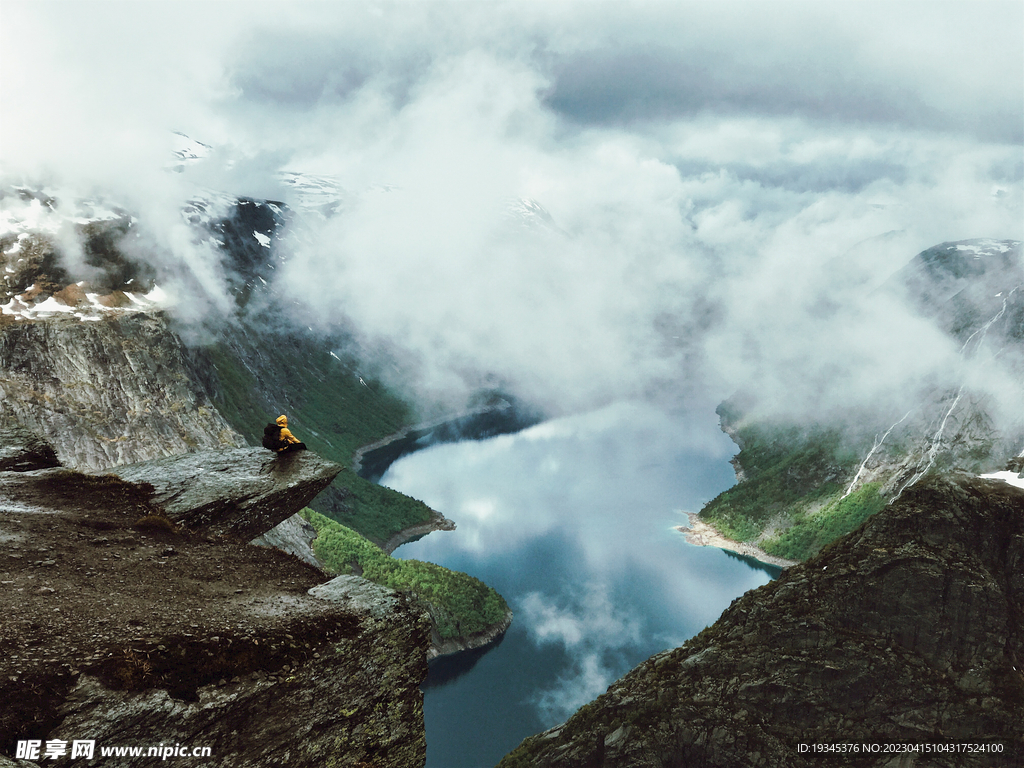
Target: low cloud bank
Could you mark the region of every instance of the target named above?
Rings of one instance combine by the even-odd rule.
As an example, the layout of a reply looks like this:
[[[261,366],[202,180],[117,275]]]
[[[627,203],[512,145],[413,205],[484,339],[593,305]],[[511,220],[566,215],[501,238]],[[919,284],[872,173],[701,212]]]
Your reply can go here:
[[[280,175],[285,170],[329,178],[336,214],[298,214],[284,243],[289,265],[277,284],[311,327],[347,330],[393,382],[424,401],[457,404],[478,386],[502,386],[557,415],[625,399],[718,401],[742,386],[756,386],[778,412],[801,415],[881,404],[898,411],[902,392],[972,380],[1008,403],[1023,395],[998,358],[967,372],[956,345],[879,286],[918,251],[947,239],[1024,237],[1021,9],[1017,3],[820,7],[758,3],[715,10],[719,6],[517,5],[453,8],[439,5],[248,6],[244,22],[233,4],[55,5],[11,2],[5,8],[1,170],[6,180],[106,196],[133,210],[146,230],[145,255],[181,279],[182,311],[194,319],[228,313],[232,304],[215,248],[197,242],[179,212],[197,189],[279,199],[301,208],[300,192]],[[172,130],[181,130],[213,147],[207,158],[171,172]]]

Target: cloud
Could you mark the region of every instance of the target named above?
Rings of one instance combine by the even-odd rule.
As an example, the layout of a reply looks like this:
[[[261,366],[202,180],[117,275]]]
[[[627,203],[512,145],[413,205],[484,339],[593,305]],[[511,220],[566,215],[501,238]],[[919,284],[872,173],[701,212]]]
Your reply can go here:
[[[753,380],[785,411],[876,399],[950,369],[956,351],[905,308],[870,291],[916,252],[941,241],[981,236],[1024,237],[1021,5],[1014,2],[919,4],[828,3],[564,4],[444,4],[7,3],[4,10],[0,168],[7,179],[48,183],[86,196],[99,191],[133,210],[151,231],[152,256],[208,297],[194,314],[221,313],[228,305],[218,258],[183,230],[178,210],[197,187],[296,202],[277,174],[286,170],[334,177],[345,193],[340,215],[295,220],[281,290],[305,307],[304,323],[347,330],[379,362],[379,369],[421,401],[456,405],[478,386],[501,385],[559,414],[626,399],[720,398]],[[208,160],[175,175],[165,169],[173,129],[215,146]]]
[[[629,616],[609,599],[607,586],[595,583],[582,590],[571,606],[559,606],[540,593],[532,592],[523,597],[519,606],[526,626],[536,644],[557,643],[571,649],[587,643],[598,642],[607,647],[619,647],[640,642],[640,626],[638,618]]]
[[[1021,141],[1022,55],[1018,41],[1023,13],[1012,3],[924,5],[920,4],[731,2],[647,8],[641,15],[611,3],[605,10],[595,41],[558,52],[552,59],[553,82],[546,99],[554,109],[580,122],[604,124],[670,120],[700,114],[797,116],[830,124],[867,124],[963,131],[988,140]]]

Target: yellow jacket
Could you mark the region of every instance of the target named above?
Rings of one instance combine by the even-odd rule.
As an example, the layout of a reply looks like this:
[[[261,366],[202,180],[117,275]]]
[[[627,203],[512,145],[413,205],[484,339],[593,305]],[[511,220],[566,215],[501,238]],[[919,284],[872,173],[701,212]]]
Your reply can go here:
[[[279,438],[284,444],[278,451],[283,450],[287,445],[300,443],[301,441],[293,435],[287,427],[287,419],[286,415],[280,415],[274,422],[281,427]]]

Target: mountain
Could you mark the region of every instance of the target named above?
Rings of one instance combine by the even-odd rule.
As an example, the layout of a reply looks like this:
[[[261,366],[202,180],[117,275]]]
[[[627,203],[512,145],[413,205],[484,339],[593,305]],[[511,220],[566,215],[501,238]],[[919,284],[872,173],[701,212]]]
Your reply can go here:
[[[917,255],[877,290],[907,306],[942,333],[958,348],[959,369],[948,372],[953,385],[923,387],[907,410],[897,413],[855,411],[826,415],[809,425],[766,416],[756,391],[743,391],[718,407],[722,427],[741,448],[734,460],[738,484],[710,502],[699,516],[729,538],[789,560],[802,560],[856,526],[932,472],[959,470],[977,473],[1001,470],[1009,459],[1024,453],[1024,416],[1019,407],[1024,371],[1024,258],[1020,241],[978,239],[940,244]],[[1000,385],[1009,393],[996,397]]]
[[[576,766],[772,766],[851,765],[1006,766],[1024,762],[1024,728],[1019,714],[1024,704],[1024,580],[1024,420],[1017,403],[1001,402],[991,384],[1005,379],[1018,389],[1024,378],[1024,262],[1019,241],[970,240],[940,244],[923,252],[872,290],[907,305],[951,340],[961,364],[947,385],[923,387],[909,411],[887,417],[853,408],[806,424],[770,416],[756,389],[741,392],[719,406],[722,427],[741,449],[733,460],[738,483],[705,506],[699,515],[702,536],[717,531],[733,539],[724,546],[768,559],[790,560],[779,579],[736,600],[717,622],[680,647],[654,656],[633,670],[562,725],[528,739],[500,762],[501,768]]]
[[[334,517],[323,524],[387,558],[378,545],[453,525],[425,505],[342,469],[361,446],[380,443],[418,421],[413,411],[345,353],[347,339],[315,333],[265,309],[281,302],[272,285],[283,260],[276,245],[293,212],[281,203],[197,192],[181,213],[195,243],[219,259],[216,269],[231,298],[226,314],[189,315],[181,300],[205,302],[203,283],[158,252],[134,215],[120,207],[24,187],[7,187],[0,226],[0,524],[2,591],[18,608],[0,629],[4,679],[0,700],[23,702],[18,708],[5,707],[0,728],[0,765],[14,755],[16,740],[95,734],[106,743],[145,743],[153,732],[183,742],[199,731],[211,737],[218,765],[322,765],[327,758],[399,766],[423,764],[422,682],[428,657],[492,641],[507,628],[512,614],[494,590],[466,575],[433,566],[428,579],[417,573],[417,588],[392,578],[393,590],[362,579],[359,561],[332,561],[328,571],[310,546],[308,504]],[[264,424],[283,412],[310,452],[278,458],[258,446]],[[314,482],[308,476],[317,465],[334,469]],[[445,587],[436,599],[428,592],[432,578]],[[492,620],[479,631],[479,608]]]
[[[677,649],[665,651],[644,662],[560,726],[530,738],[501,761],[500,768],[581,766],[627,766],[631,768],[848,765],[1007,766],[1024,762],[1024,612],[1024,488],[961,474],[945,479],[929,476],[852,532],[808,560],[785,571],[780,578],[735,600],[718,621]]]

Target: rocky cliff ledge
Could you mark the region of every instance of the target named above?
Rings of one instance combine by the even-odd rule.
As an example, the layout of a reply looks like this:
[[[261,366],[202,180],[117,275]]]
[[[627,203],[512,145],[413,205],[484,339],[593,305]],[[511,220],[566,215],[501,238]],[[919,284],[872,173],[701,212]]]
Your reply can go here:
[[[182,524],[193,531],[215,534],[230,534],[249,540],[268,531],[305,506],[344,469],[308,450],[275,455],[263,448],[239,448],[230,450],[204,451],[118,467],[109,471],[127,482],[148,484],[154,488],[153,499],[173,522]]]
[[[430,627],[426,614],[401,595],[354,578],[326,582],[324,572],[278,550],[246,544],[244,538],[290,515],[339,468],[310,454],[269,470],[254,482],[274,485],[258,492],[252,487],[231,506],[202,493],[221,493],[231,468],[213,469],[222,484],[193,473],[196,460],[215,468],[212,457],[196,454],[122,469],[141,482],[131,483],[112,475],[92,476],[59,467],[0,472],[0,589],[6,613],[0,632],[0,755],[14,757],[17,740],[95,739],[97,748],[167,744],[209,747],[213,753],[203,764],[228,767],[418,766],[426,760],[420,685],[426,674]],[[117,758],[118,766],[150,766],[153,757]],[[78,763],[67,758],[39,761],[40,766]],[[178,493],[168,480],[177,475],[183,484]],[[223,524],[212,515],[215,509],[226,515]],[[177,524],[166,515],[176,509]]]
[[[715,624],[681,647],[650,658],[559,727],[529,739],[500,763],[501,767],[534,766],[710,767],[855,765],[860,766],[1024,766],[1024,514],[1024,491],[1001,482],[957,475],[953,480],[925,480],[850,534],[772,583],[739,597]],[[878,744],[879,753],[815,754],[800,744]],[[886,752],[891,745],[938,745],[951,751]]]

